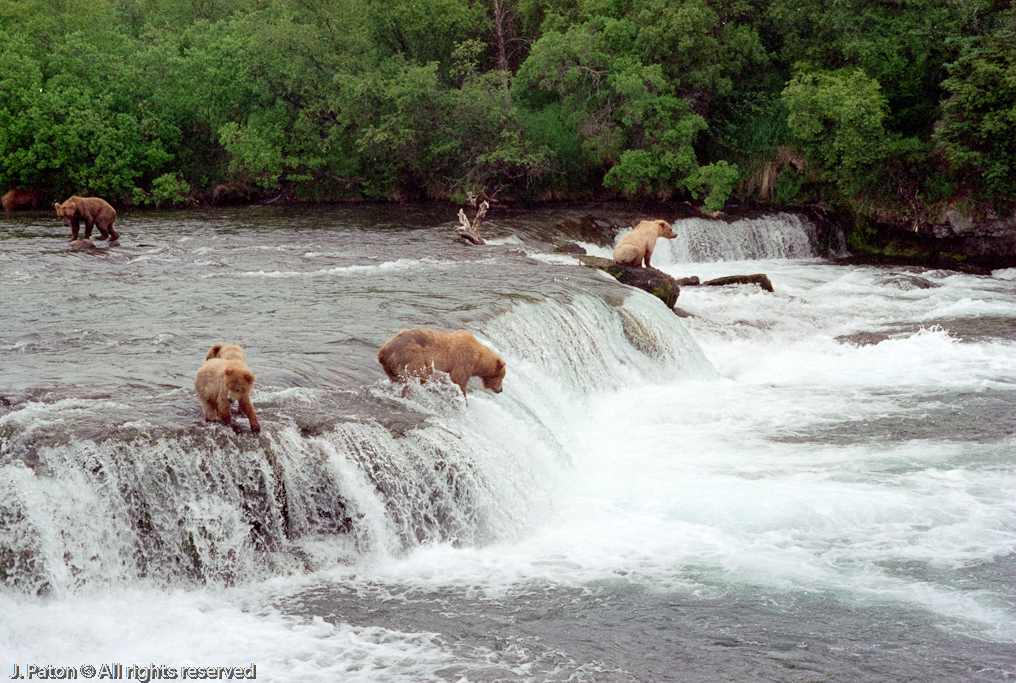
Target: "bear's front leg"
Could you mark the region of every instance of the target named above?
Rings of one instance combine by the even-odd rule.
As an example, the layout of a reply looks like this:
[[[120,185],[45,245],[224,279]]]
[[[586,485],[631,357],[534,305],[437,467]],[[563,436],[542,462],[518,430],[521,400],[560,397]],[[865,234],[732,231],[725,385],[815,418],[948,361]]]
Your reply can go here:
[[[227,425],[231,425],[232,423],[231,409],[228,401],[220,400],[217,407],[218,415],[220,421]]]
[[[79,223],[79,219],[76,217],[72,219],[70,224],[72,228],[72,236],[70,241],[77,241],[78,239],[80,225]]]
[[[251,431],[256,434],[260,432],[260,426],[255,414],[254,409],[249,397],[239,399],[239,410],[249,419]]]

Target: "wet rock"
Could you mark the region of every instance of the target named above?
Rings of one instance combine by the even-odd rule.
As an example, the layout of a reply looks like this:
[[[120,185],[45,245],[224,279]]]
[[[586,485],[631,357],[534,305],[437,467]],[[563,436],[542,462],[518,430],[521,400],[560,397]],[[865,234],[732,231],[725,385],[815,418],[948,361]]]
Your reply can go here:
[[[586,255],[587,253],[585,248],[575,243],[566,243],[555,248],[555,253],[559,253],[577,255]]]
[[[95,244],[88,238],[79,238],[81,239],[74,240],[69,243],[69,248],[73,250],[87,250],[96,248]]]
[[[679,286],[696,286],[701,284],[698,276],[691,276],[689,277],[676,279]]]
[[[742,284],[756,284],[764,290],[771,292],[775,291],[769,278],[764,274],[753,274],[751,275],[737,275],[722,277],[707,281],[702,283],[703,286],[720,286]]]
[[[896,288],[905,291],[936,288],[942,286],[925,278],[914,275],[904,274],[893,274],[880,277],[875,280],[876,284]]]
[[[616,264],[613,260],[592,256],[584,256],[579,259],[584,265],[602,270],[608,273],[624,284],[636,287],[654,295],[666,304],[668,308],[673,309],[679,296],[680,286],[676,279],[652,267],[639,267]]]

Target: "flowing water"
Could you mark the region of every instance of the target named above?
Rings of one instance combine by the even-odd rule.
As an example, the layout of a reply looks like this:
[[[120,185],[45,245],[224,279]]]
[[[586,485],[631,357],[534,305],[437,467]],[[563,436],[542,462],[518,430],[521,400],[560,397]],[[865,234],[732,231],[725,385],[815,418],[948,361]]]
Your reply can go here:
[[[676,220],[677,239],[658,242],[653,264],[676,277],[767,273],[776,292],[749,286],[683,288],[675,312],[552,249],[567,240],[608,258],[617,233],[641,217],[634,209],[579,207],[493,213],[483,229],[489,245],[473,248],[456,239],[452,209],[330,206],[122,214],[122,247],[69,252],[65,228],[47,212],[0,217],[0,665],[6,677],[48,665],[82,671],[118,663],[141,681],[158,668],[256,666],[257,679],[276,681],[1012,681],[1016,673],[1016,272],[974,275],[951,271],[836,265],[806,218],[787,214],[736,221]],[[403,391],[387,382],[375,358],[380,345],[401,328],[470,329],[508,362],[503,394],[488,393],[473,379],[467,407],[455,385],[439,382]],[[240,343],[258,377],[253,398],[263,431],[204,423],[191,384],[210,344]]]

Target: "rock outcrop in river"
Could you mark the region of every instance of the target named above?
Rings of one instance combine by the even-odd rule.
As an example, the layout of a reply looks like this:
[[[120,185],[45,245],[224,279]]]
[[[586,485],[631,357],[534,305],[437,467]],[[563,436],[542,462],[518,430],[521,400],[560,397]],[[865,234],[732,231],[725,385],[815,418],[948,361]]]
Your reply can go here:
[[[641,267],[621,265],[609,259],[593,256],[581,256],[580,260],[584,265],[605,271],[622,283],[642,289],[658,297],[671,309],[675,306],[680,293],[680,286],[676,279],[652,267]]]

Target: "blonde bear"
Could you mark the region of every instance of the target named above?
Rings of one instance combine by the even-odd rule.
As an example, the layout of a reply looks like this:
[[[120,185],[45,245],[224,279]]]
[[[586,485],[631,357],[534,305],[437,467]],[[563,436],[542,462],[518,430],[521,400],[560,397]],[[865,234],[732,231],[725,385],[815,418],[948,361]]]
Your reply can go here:
[[[650,268],[650,261],[657,239],[661,237],[671,239],[676,237],[669,223],[663,220],[652,220],[648,221],[641,221],[633,230],[622,236],[615,248],[613,256],[614,262],[618,264],[638,267],[644,265]]]
[[[433,372],[447,373],[453,383],[459,386],[464,396],[469,378],[475,376],[481,378],[484,387],[496,393],[502,392],[502,382],[506,372],[506,364],[499,355],[481,343],[469,331],[461,330],[450,333],[418,328],[403,330],[386,342],[379,350],[378,359],[390,381],[407,383],[412,378],[418,378],[421,382],[429,379]]]
[[[206,360],[197,373],[194,386],[201,403],[204,419],[208,421],[220,420],[227,425],[232,425],[230,399],[236,399],[240,412],[248,418],[252,432],[259,433],[260,427],[250,397],[256,377],[247,367],[244,351],[238,346],[231,344],[215,344],[208,352]]]

